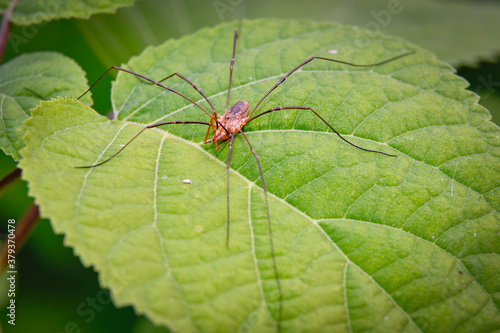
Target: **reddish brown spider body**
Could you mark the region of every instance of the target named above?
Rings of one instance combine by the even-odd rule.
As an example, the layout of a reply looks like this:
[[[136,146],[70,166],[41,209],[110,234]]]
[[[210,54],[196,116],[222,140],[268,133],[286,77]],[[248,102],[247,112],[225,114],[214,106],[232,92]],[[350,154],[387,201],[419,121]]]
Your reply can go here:
[[[237,103],[233,104],[229,110],[226,109],[225,113],[222,116],[218,115],[217,122],[222,125],[215,129],[213,137],[206,142],[213,142],[224,141],[230,139],[231,135],[234,135],[238,132],[244,127],[248,120],[249,104],[245,101],[238,101]]]

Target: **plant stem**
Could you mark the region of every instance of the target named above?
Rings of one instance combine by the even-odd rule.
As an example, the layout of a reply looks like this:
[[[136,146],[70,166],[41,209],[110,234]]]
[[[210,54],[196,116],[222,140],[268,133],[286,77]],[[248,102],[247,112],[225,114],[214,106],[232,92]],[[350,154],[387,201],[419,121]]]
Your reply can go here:
[[[10,19],[12,15],[13,10],[17,3],[17,0],[12,0],[6,12],[4,13],[2,21],[0,28],[0,63],[1,63],[6,44],[7,44],[8,37],[10,29],[10,23],[11,25]]]
[[[19,180],[21,175],[21,170],[22,169],[16,168],[10,172],[1,179],[0,180],[0,191],[2,190],[10,184],[17,180]]]

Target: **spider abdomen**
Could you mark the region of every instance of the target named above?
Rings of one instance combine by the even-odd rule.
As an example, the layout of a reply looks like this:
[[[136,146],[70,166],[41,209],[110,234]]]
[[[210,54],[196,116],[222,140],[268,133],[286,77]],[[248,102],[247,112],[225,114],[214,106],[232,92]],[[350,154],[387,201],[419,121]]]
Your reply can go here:
[[[231,134],[236,134],[246,123],[248,119],[247,114],[248,116],[249,106],[246,101],[238,101],[230,107],[230,109],[225,111],[224,115],[218,117],[218,122],[223,126],[219,126],[214,135],[209,142],[214,142],[222,140],[226,140],[230,138]]]

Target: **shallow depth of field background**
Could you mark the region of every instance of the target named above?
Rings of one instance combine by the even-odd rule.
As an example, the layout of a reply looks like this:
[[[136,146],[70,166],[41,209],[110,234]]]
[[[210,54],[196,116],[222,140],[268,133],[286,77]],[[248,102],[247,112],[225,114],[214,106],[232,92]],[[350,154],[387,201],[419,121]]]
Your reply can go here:
[[[425,11],[414,14],[413,24],[401,20],[407,20],[414,4],[410,1],[400,1],[401,12],[386,17],[381,14],[392,0],[372,1],[356,6],[339,1],[323,0],[305,3],[297,0],[260,1],[228,0],[213,1],[189,0],[144,0],[136,3],[133,7],[119,9],[116,14],[93,15],[89,20],[60,20],[27,27],[12,27],[11,33],[24,38],[15,46],[8,44],[3,59],[4,63],[22,53],[47,50],[60,52],[76,60],[87,73],[87,78],[91,84],[109,67],[127,62],[130,57],[139,54],[147,45],[157,45],[170,38],[178,38],[208,26],[213,26],[223,22],[247,18],[269,17],[326,20],[380,29],[387,34],[397,34],[398,26],[414,24],[413,30],[407,29],[407,34],[402,36],[411,42],[429,48],[443,38],[457,39],[457,48],[468,48],[464,60],[448,58],[458,65],[458,74],[466,78],[471,84],[470,89],[481,95],[480,103],[492,112],[494,122],[500,125],[500,43],[477,49],[468,45],[460,45],[460,37],[447,30],[447,12],[442,12],[444,28],[426,26]],[[63,246],[63,236],[54,234],[48,220],[41,220],[23,248],[16,255],[19,269],[16,297],[16,327],[7,324],[5,307],[7,300],[5,275],[0,280],[1,329],[5,332],[95,332],[163,332],[167,329],[152,327],[145,318],[136,316],[131,307],[116,309],[110,300],[109,291],[100,289],[97,276],[91,268],[84,268],[77,257],[73,256],[72,250]],[[0,225],[4,233],[7,219],[19,219],[32,201],[27,195],[27,184],[19,181],[0,197]],[[109,95],[112,81],[116,73],[112,73],[93,89],[94,108],[102,114],[107,114],[111,108]],[[462,6],[470,6],[470,12],[481,10],[481,6],[492,6],[500,13],[500,2],[486,1],[465,1]],[[0,152],[0,178],[14,169],[16,165],[12,158]],[[473,25],[471,20],[471,30],[479,42],[484,37],[481,28],[486,32],[498,31],[500,27],[490,26],[488,21],[482,26]],[[411,30],[416,37],[422,31],[422,35],[413,41]],[[456,24],[467,25],[467,21],[459,20]],[[435,17],[440,14],[428,9]],[[433,43],[431,36],[435,36],[437,42]],[[428,44],[422,42],[425,36]]]

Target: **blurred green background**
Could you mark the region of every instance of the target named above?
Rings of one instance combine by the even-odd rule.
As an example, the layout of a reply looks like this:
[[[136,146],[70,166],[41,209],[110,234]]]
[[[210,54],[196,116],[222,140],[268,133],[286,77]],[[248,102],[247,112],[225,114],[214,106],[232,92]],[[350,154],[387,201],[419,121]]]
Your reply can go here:
[[[500,124],[500,49],[497,34],[500,29],[500,1],[398,1],[398,10],[390,11],[390,6],[395,0],[373,1],[334,1],[320,0],[307,2],[294,0],[263,1],[225,0],[208,1],[194,0],[139,0],[133,7],[119,9],[115,14],[101,14],[92,16],[89,20],[59,20],[31,26],[12,26],[11,36],[22,36],[23,43],[8,44],[3,57],[3,63],[23,53],[48,50],[62,53],[76,60],[86,72],[89,82],[93,82],[112,65],[120,65],[150,45],[157,45],[170,38],[178,38],[200,29],[228,21],[266,17],[324,20],[354,25],[399,36],[437,53],[439,59],[450,63],[471,83],[469,88],[481,96],[480,103],[491,111],[494,123]],[[22,250],[17,252],[18,277],[16,299],[16,327],[7,324],[5,306],[8,301],[4,276],[0,281],[1,329],[6,332],[162,332],[167,330],[154,328],[145,318],[136,316],[131,307],[116,309],[109,300],[109,291],[100,289],[97,276],[91,268],[84,268],[69,248],[64,247],[64,237],[53,233],[49,221],[41,219]],[[0,233],[5,233],[7,220],[13,218],[19,220],[32,201],[27,195],[27,184],[20,181],[0,193]],[[110,96],[111,82],[115,73],[111,73],[93,90],[94,108],[103,115],[111,111]],[[0,152],[0,178],[16,167],[14,159]]]

